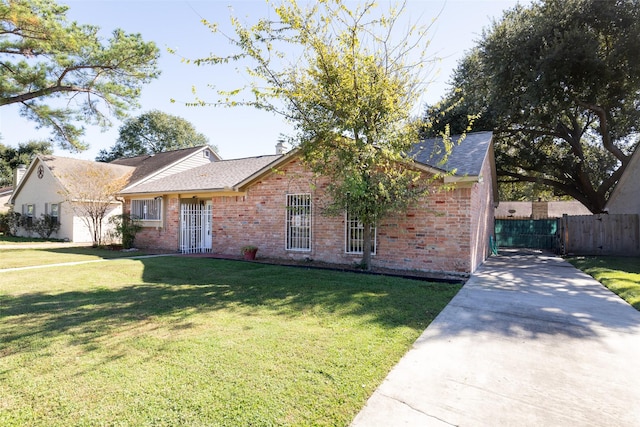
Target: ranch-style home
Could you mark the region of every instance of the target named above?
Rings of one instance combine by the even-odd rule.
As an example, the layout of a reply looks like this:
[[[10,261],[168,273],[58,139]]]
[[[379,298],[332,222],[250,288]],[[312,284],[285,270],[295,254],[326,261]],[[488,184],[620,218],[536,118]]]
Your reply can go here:
[[[89,185],[91,181],[88,177],[96,175],[127,179],[130,185],[142,184],[220,159],[209,147],[204,146],[124,159],[109,164],[50,155],[38,155],[27,169],[19,167],[15,172],[15,188],[9,202],[14,211],[24,216],[27,222],[33,222],[46,213],[59,221],[60,229],[53,237],[79,243],[93,242],[92,234],[85,221],[74,212],[64,194],[73,189],[78,189]],[[109,206],[103,227],[107,227],[109,217],[122,214],[122,202],[113,198]],[[23,228],[18,230],[18,235],[25,236],[30,234],[29,230]],[[79,199],[74,203],[82,203]]]
[[[133,183],[120,192],[125,210],[141,219],[143,228],[136,236],[136,246],[162,249],[186,253],[207,252],[223,255],[237,256],[244,245],[258,246],[258,256],[278,259],[311,260],[343,265],[359,262],[362,251],[362,225],[347,212],[339,216],[324,216],[322,210],[327,180],[313,175],[304,165],[297,150],[288,153],[231,160],[217,160],[157,179]],[[425,179],[444,172],[450,172],[435,182],[431,191],[406,212],[385,219],[374,231],[372,264],[376,267],[396,269],[458,273],[471,273],[487,258],[492,234],[497,189],[491,132],[468,133],[465,138],[452,137],[456,143],[447,157],[443,158],[442,141],[438,139],[424,140],[413,148],[415,167],[423,173]],[[118,163],[127,164],[125,158]]]

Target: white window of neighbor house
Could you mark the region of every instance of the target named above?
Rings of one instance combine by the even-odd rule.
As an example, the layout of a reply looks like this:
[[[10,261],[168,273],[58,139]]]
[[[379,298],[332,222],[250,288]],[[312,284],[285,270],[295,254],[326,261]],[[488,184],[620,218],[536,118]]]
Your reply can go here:
[[[160,221],[162,218],[162,198],[158,197],[159,198],[147,199],[135,199],[131,201],[131,216],[140,220],[153,221]]]
[[[26,222],[27,226],[32,226],[35,214],[35,204],[24,204],[23,207],[22,212],[23,210],[23,215],[26,219]]]
[[[348,211],[346,214],[345,227],[345,252],[352,254],[362,254],[364,246],[364,227],[357,217],[350,215]],[[377,228],[372,226],[371,233],[371,253],[375,255],[377,244]]]
[[[51,219],[55,219],[55,222],[59,224],[60,223],[59,216],[59,204],[50,204],[49,211],[49,215],[53,218]]]
[[[286,250],[311,251],[311,194],[291,194],[287,196],[286,221]]]

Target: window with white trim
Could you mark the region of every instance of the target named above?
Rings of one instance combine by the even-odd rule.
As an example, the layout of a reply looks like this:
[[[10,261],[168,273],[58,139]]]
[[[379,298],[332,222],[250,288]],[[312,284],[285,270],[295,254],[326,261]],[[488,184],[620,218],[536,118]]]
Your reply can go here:
[[[131,200],[131,216],[137,219],[145,221],[160,221],[162,218],[162,197],[150,199],[135,199]]]
[[[362,254],[364,246],[364,227],[357,217],[350,215],[348,211],[346,214],[345,227],[345,252],[351,254]],[[377,227],[371,227],[371,254],[375,255],[377,244]]]
[[[311,194],[291,194],[287,196],[286,221],[286,250],[311,251]]]

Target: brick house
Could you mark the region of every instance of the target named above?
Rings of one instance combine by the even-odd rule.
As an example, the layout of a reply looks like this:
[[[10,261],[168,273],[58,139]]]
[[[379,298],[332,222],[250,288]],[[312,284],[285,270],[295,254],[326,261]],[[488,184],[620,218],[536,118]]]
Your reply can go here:
[[[325,199],[326,178],[314,176],[303,164],[296,150],[285,154],[213,162],[149,182],[129,186],[119,194],[125,199],[125,209],[135,215],[144,206],[152,207],[153,215],[145,216],[142,230],[136,237],[136,245],[183,252],[210,252],[226,255],[239,255],[242,246],[250,244],[259,247],[258,256],[278,259],[311,260],[344,265],[360,261],[362,250],[362,229],[360,223],[346,213],[339,216],[326,216],[321,213]],[[379,224],[374,234],[373,266],[396,269],[461,273],[471,273],[489,256],[489,240],[493,232],[493,215],[497,194],[492,138],[491,132],[478,132],[460,139],[445,159],[439,139],[425,140],[416,145],[412,153],[417,168],[427,177],[445,171],[451,172],[433,183],[433,190],[405,213],[387,218]]]

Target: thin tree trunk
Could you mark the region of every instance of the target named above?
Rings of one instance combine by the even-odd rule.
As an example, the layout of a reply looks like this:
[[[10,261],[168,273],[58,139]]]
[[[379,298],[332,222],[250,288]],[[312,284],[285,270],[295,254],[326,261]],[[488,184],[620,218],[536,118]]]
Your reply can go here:
[[[364,270],[369,271],[371,270],[371,246],[372,248],[371,241],[371,224],[363,224],[363,249],[362,266]]]

